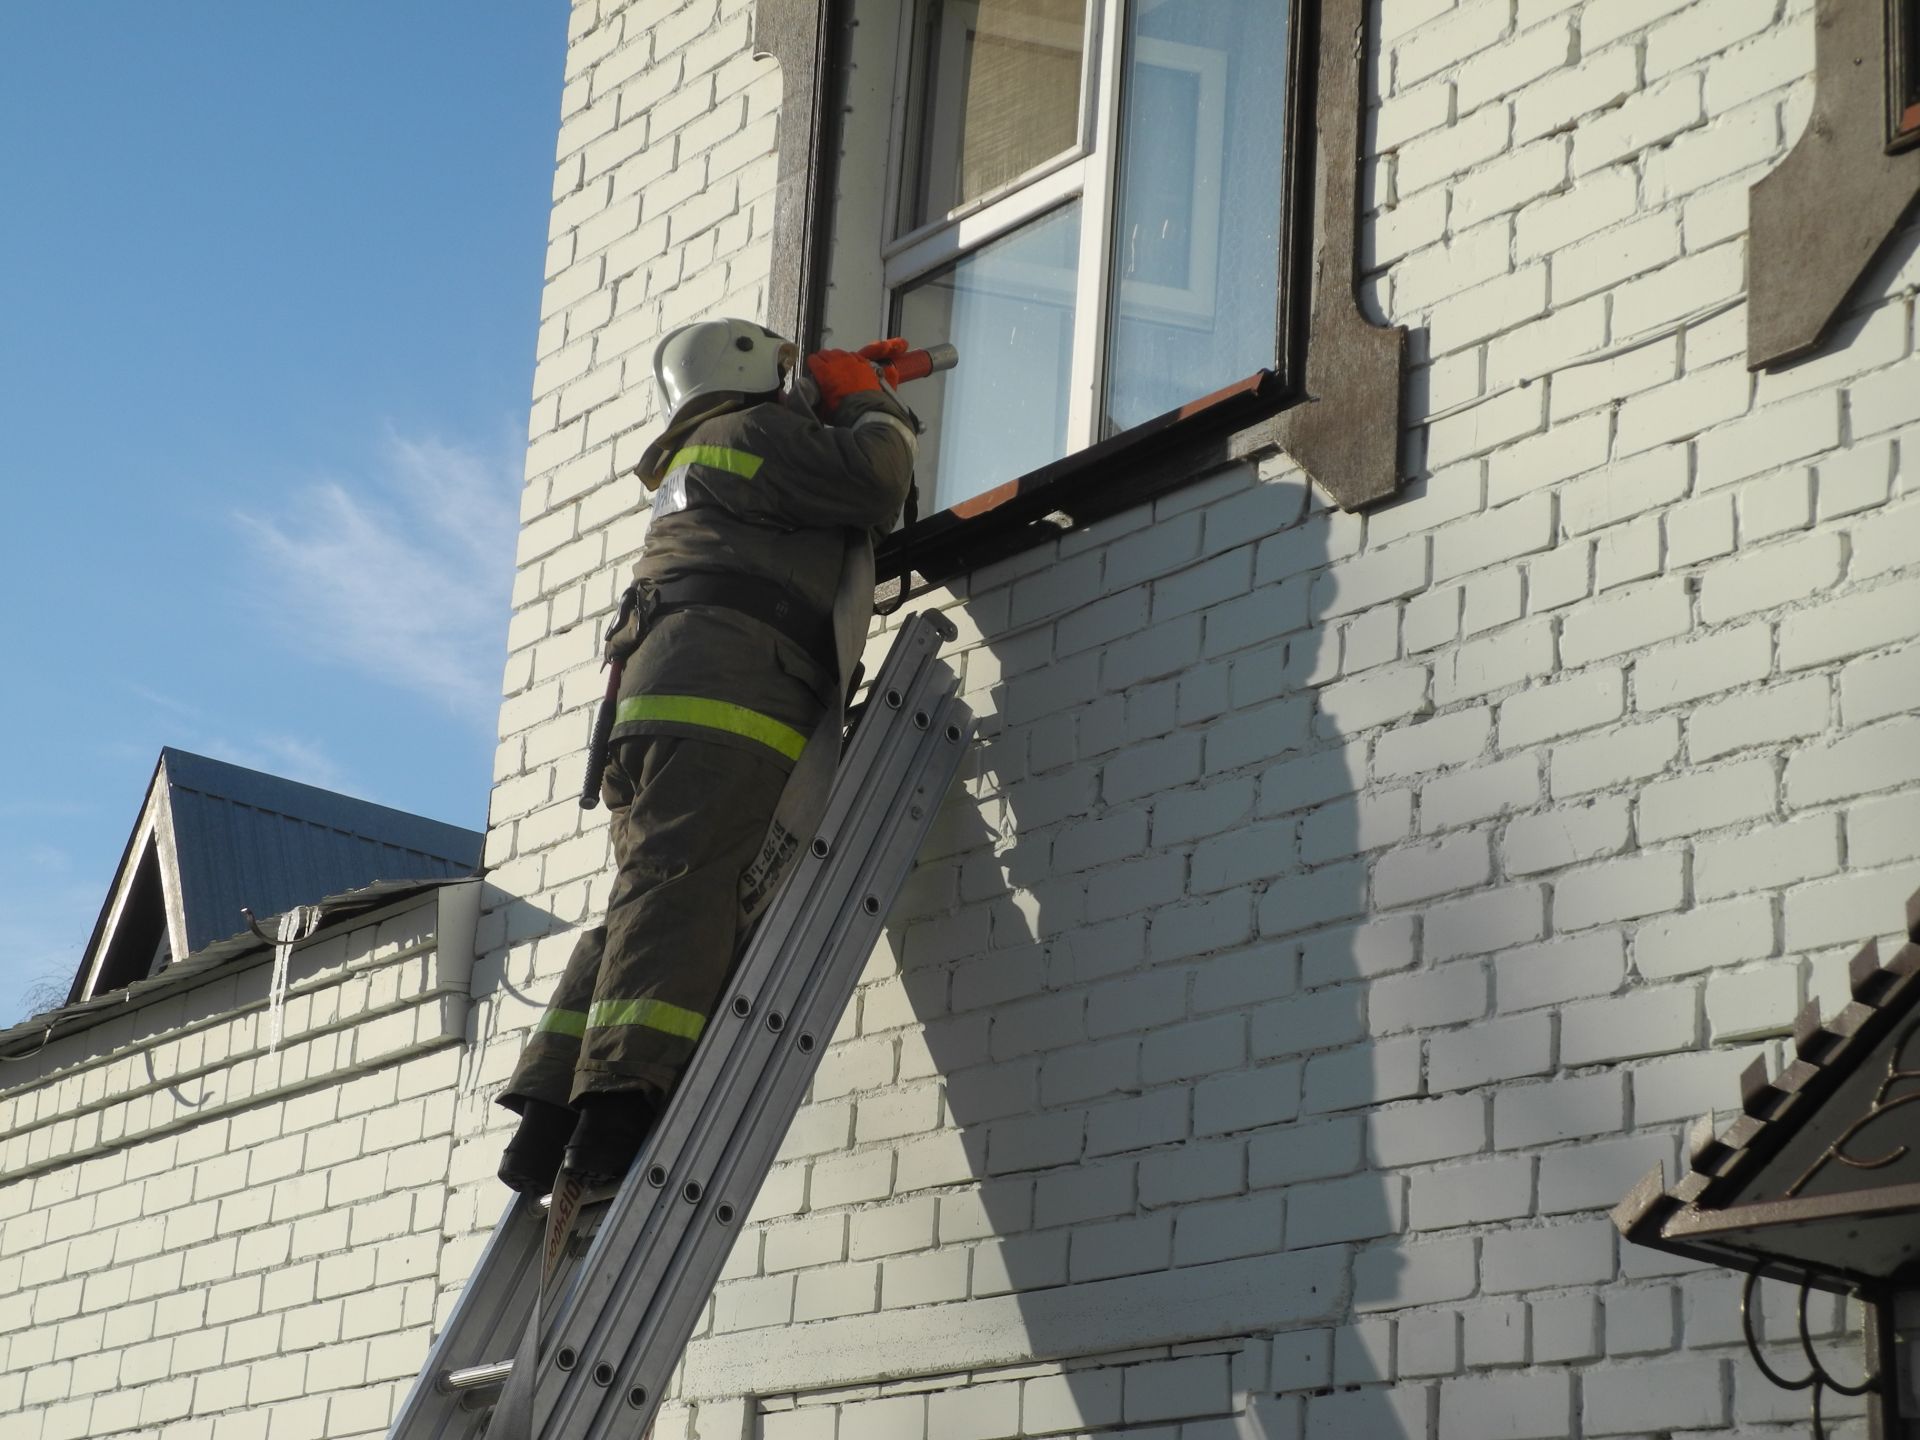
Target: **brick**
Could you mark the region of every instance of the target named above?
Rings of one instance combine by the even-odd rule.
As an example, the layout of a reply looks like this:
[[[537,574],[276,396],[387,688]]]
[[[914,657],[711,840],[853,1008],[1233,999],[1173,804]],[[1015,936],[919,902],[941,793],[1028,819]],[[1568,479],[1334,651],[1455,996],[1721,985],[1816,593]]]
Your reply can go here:
[[[1488,47],[1507,34],[1510,23],[1509,7],[1487,0],[1474,0],[1421,27],[1396,45],[1397,74],[1404,85],[1449,68]]]
[[[1653,202],[1688,196],[1738,172],[1762,165],[1777,155],[1780,147],[1779,103],[1770,96],[1718,117],[1714,125],[1677,138],[1667,149],[1647,157],[1645,191]]]
[[[1436,703],[1446,705],[1513,687],[1530,678],[1551,673],[1556,665],[1554,640],[1550,621],[1535,620],[1462,644],[1441,660],[1435,670],[1434,695]]]
[[[1374,743],[1373,774],[1382,778],[1416,774],[1473,759],[1484,752],[1491,727],[1491,712],[1483,707],[1474,707],[1387,732]]]
[[[1692,761],[1698,764],[1732,752],[1819,733],[1828,727],[1831,704],[1828,682],[1822,677],[1774,684],[1698,708],[1688,719],[1688,752]]]
[[[1364,1016],[1364,994],[1359,986],[1338,986],[1285,999],[1257,1008],[1252,1015],[1252,1053],[1258,1060],[1297,1054],[1353,1042],[1367,1034]]]
[[[1368,1116],[1368,1156],[1376,1167],[1391,1169],[1478,1153],[1487,1149],[1488,1133],[1485,1101],[1478,1095],[1460,1095],[1381,1108]]]
[[[1795,808],[1907,784],[1920,772],[1920,720],[1905,717],[1858,730],[1829,745],[1802,747],[1790,756],[1785,775],[1785,792],[1789,806]]]
[[[1706,1429],[1724,1425],[1728,1419],[1725,1363],[1718,1359],[1690,1358],[1677,1360],[1639,1361],[1627,1366],[1590,1369],[1583,1374],[1583,1404],[1587,1435],[1599,1436],[1665,1429]]]
[[[1622,919],[1644,917],[1680,908],[1684,893],[1684,856],[1678,852],[1650,852],[1564,873],[1556,880],[1552,914],[1556,929],[1572,930]]]
[[[1666,74],[1728,49],[1745,38],[1771,27],[1775,17],[1738,4],[1738,0],[1705,0],[1676,17],[1652,28],[1647,34],[1646,65],[1649,78]]]
[[[1857,592],[1794,611],[1780,621],[1779,656],[1782,670],[1798,669],[1840,659],[1920,635],[1920,577]],[[1871,530],[1863,530],[1855,533],[1852,573],[1857,578],[1870,558],[1864,547]]]
[[[1698,1033],[1698,991],[1691,986],[1666,986],[1566,1006],[1561,1015],[1560,1062],[1571,1067],[1672,1052],[1693,1047]]]
[[[1809,816],[1716,840],[1700,840],[1694,845],[1693,884],[1695,898],[1704,901],[1777,888],[1834,874],[1841,865],[1840,816],[1832,814]]]
[[[1313,612],[1321,618],[1349,614],[1425,588],[1428,576],[1427,545],[1421,537],[1348,559],[1316,579],[1313,589]]]
[[[1488,457],[1488,504],[1501,505],[1577,475],[1588,473],[1607,462],[1611,435],[1610,416],[1593,413],[1555,426],[1552,433],[1523,439]]]
[[[1750,398],[1751,381],[1742,363],[1714,365],[1622,402],[1616,421],[1615,455],[1622,457],[1703,432],[1746,411]]]
[[[1475,1267],[1472,1243],[1455,1238],[1415,1245],[1397,1239],[1365,1248],[1354,1257],[1353,1307],[1360,1314],[1447,1302],[1471,1294],[1475,1286]],[[1400,1325],[1400,1372],[1409,1373],[1407,1336],[1408,1326],[1419,1318],[1445,1322],[1447,1329],[1453,1329],[1454,1312],[1445,1311],[1403,1316]]]
[[[1499,740],[1501,749],[1516,749],[1577,732],[1618,718],[1624,712],[1624,685],[1622,671],[1613,667],[1594,667],[1564,679],[1531,687],[1502,701],[1498,710]]]
[[[1588,1210],[1609,1210],[1653,1167],[1672,1168],[1672,1141],[1658,1136],[1632,1136],[1613,1139],[1589,1139],[1577,1145],[1551,1149],[1540,1154],[1539,1205],[1543,1215]]]
[[[1666,543],[1666,562],[1670,570],[1731,553],[1735,546],[1733,508],[1730,496],[1710,495],[1669,508],[1662,516]]]
[[[1023,1431],[1028,1436],[1119,1425],[1122,1417],[1122,1383],[1124,1371],[1118,1367],[1095,1369],[1077,1369],[1063,1374],[1043,1375],[1021,1382]]]
[[[1567,1294],[1536,1299],[1531,1306],[1534,1337],[1534,1361],[1543,1364],[1594,1358],[1601,1354],[1599,1310],[1593,1297],[1582,1294]]]
[[[1680,252],[1679,226],[1673,214],[1657,211],[1564,247],[1553,256],[1552,304],[1557,307],[1653,269],[1677,257]],[[1584,134],[1576,136],[1573,167],[1580,172],[1593,167],[1592,163],[1582,163],[1580,142]],[[1598,163],[1607,163],[1618,156],[1608,156]]]
[[[1814,505],[1814,488],[1812,472],[1804,466],[1795,466],[1739,485],[1735,492],[1742,545],[1749,548],[1768,538],[1806,529],[1812,524]]]
[[[1472,456],[1481,455],[1542,430],[1545,424],[1545,394],[1542,386],[1527,386],[1490,396],[1461,413],[1435,420],[1428,428],[1425,457],[1429,466],[1437,469]]]
[[[1691,605],[1684,584],[1676,578],[1653,581],[1592,604],[1569,615],[1563,623],[1560,641],[1560,661],[1571,668],[1649,646],[1661,640],[1685,634],[1691,626]]]
[[[1364,1175],[1344,1179],[1294,1185],[1287,1194],[1286,1245],[1291,1249],[1365,1239],[1401,1232],[1405,1226],[1405,1186],[1398,1176]]]
[[[1368,977],[1406,968],[1415,961],[1413,917],[1401,915],[1373,918],[1360,925],[1342,927],[1307,938],[1302,946],[1301,963],[1302,985],[1314,989],[1348,979]]]
[[[1430,907],[1422,919],[1422,951],[1428,961],[1439,961],[1500,950],[1517,943],[1536,939],[1545,933],[1545,898],[1539,886],[1512,886],[1483,891]]]
[[[1553,748],[1548,773],[1551,792],[1556,801],[1655,775],[1667,769],[1679,755],[1681,734],[1677,718],[1665,716],[1621,726],[1591,737],[1563,742]]]
[[[1194,1088],[1194,1134],[1201,1136],[1226,1134],[1272,1126],[1294,1118],[1299,1111],[1301,1072],[1296,1062],[1207,1078]]]
[[[1615,1276],[1614,1235],[1611,1223],[1603,1219],[1497,1232],[1484,1238],[1482,1250],[1482,1286],[1487,1293],[1523,1292],[1611,1281]]]
[[[1546,1072],[1552,1065],[1552,1026],[1546,1015],[1523,1015],[1488,1021],[1471,1027],[1433,1036],[1428,1043],[1428,1081],[1430,1089],[1438,1091],[1473,1088],[1490,1082]]]
[[[1405,847],[1387,853],[1374,864],[1373,895],[1376,906],[1389,907],[1469,888],[1486,881],[1492,873],[1487,836],[1479,833],[1467,833],[1428,844]]]
[[[1631,1076],[1636,1124],[1644,1126],[1662,1122],[1696,1118],[1725,1102],[1723,1096],[1738,1094],[1737,1081],[1742,1069],[1762,1052],[1752,1047],[1704,1052],[1670,1056],[1652,1061],[1633,1069]]]
[[[1792,961],[1740,971],[1714,974],[1709,978],[1706,991],[1706,1009],[1710,1039],[1717,1044],[1748,1040],[1788,1033],[1800,1005],[1800,977],[1798,964]]]
[[[1540,1440],[1572,1434],[1573,1380],[1569,1374],[1532,1373],[1477,1375],[1443,1380],[1440,1385],[1438,1440]]]
[[[1634,963],[1640,974],[1656,980],[1772,955],[1775,947],[1775,929],[1772,906],[1764,897],[1748,897],[1714,905],[1697,907],[1684,914],[1652,920],[1640,926],[1634,940]]]
[[[1303,1104],[1304,1113],[1319,1114],[1371,1105],[1416,1094],[1420,1088],[1420,1044],[1411,1036],[1345,1048],[1311,1057],[1307,1065]]]
[[[1553,75],[1529,85],[1516,96],[1514,103],[1516,143],[1564,128],[1577,118],[1613,106],[1638,90],[1637,57],[1629,50],[1619,49],[1592,55],[1599,42],[1588,40],[1590,50],[1570,73]]]
[[[1469,114],[1457,117],[1452,124],[1407,142],[1400,148],[1401,169],[1409,178],[1407,189],[1410,194],[1416,183],[1434,184],[1460,174],[1507,151],[1511,124],[1504,104],[1488,104]],[[1449,289],[1444,275],[1419,274],[1419,285],[1436,287],[1432,292],[1420,287],[1414,292],[1428,299],[1455,292],[1473,282],[1469,279]],[[1449,251],[1472,250],[1472,244],[1462,245],[1457,237]]]
[[[1833,881],[1788,890],[1783,913],[1783,937],[1789,951],[1815,948],[1826,945],[1854,945],[1875,933],[1888,937],[1898,933],[1915,880],[1910,866],[1896,866],[1891,869],[1849,875]]]
[[[1912,823],[1911,800],[1904,794],[1855,802],[1847,811],[1847,850],[1850,864],[1863,868],[1870,868],[1920,856],[1920,828]]]
[[[1808,597],[1838,581],[1842,565],[1841,536],[1828,532],[1810,535],[1745,556],[1708,572],[1702,583],[1700,603],[1702,619],[1711,624]]]
[[[1502,849],[1507,873],[1514,875],[1533,874],[1616,853],[1626,848],[1629,837],[1627,805],[1622,797],[1592,797],[1582,805],[1570,806],[1510,821],[1503,834]]]
[[[1455,1023],[1484,1015],[1487,1008],[1487,982],[1483,967],[1472,961],[1378,979],[1371,985],[1368,1011],[1370,1031],[1377,1035]]]
[[[1633,667],[1635,708],[1646,711],[1683,703],[1766,678],[1772,666],[1772,635],[1764,624],[1749,624],[1694,640],[1658,648],[1636,659]],[[1724,572],[1715,572],[1706,582],[1710,587]],[[1703,618],[1708,618],[1703,598]],[[1722,592],[1729,600],[1733,592]]]
[[[1256,1189],[1287,1186],[1303,1180],[1349,1175],[1360,1169],[1363,1162],[1363,1141],[1360,1121],[1350,1116],[1313,1123],[1298,1124],[1251,1139],[1248,1149],[1249,1184]]]
[[[1715,302],[1740,295],[1744,287],[1744,245],[1727,243],[1702,251],[1698,250],[1644,277],[1621,286],[1612,293],[1612,326],[1615,335],[1643,335],[1674,323]],[[1696,358],[1690,332],[1688,353],[1690,362]]]
[[[1770,760],[1752,759],[1710,769],[1696,769],[1643,787],[1637,802],[1637,832],[1643,842],[1701,833],[1774,813],[1777,803],[1775,770]]]
[[[1452,771],[1425,784],[1420,791],[1421,828],[1427,833],[1458,827],[1511,811],[1531,808],[1541,796],[1540,767],[1536,754],[1514,756],[1483,766]]]

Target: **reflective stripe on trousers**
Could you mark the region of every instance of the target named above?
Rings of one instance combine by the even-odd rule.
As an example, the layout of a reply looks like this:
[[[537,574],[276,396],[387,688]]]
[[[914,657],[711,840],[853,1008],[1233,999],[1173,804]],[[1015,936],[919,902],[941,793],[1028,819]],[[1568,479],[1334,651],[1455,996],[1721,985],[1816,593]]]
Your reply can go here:
[[[694,725],[744,737],[762,744],[791,761],[798,759],[808,739],[802,732],[773,718],[743,706],[697,696],[641,694],[619,701],[614,724],[655,721]]]

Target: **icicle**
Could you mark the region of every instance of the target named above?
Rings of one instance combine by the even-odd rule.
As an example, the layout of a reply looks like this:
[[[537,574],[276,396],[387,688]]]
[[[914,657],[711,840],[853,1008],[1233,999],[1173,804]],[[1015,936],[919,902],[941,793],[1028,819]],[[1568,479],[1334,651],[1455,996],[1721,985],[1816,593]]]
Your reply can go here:
[[[274,951],[274,966],[270,989],[270,1027],[268,1053],[276,1053],[282,1038],[285,999],[288,983],[290,958],[294,947],[316,929],[321,919],[319,906],[295,906],[279,916]]]

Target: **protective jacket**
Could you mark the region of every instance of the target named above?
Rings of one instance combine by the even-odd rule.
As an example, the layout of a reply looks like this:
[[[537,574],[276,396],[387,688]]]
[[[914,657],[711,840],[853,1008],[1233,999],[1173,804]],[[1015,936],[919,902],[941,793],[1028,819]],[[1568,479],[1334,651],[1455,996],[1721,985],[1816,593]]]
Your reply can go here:
[[[791,769],[823,712],[844,694],[846,656],[810,651],[786,634],[734,608],[696,604],[650,619],[644,598],[685,577],[742,577],[776,586],[802,611],[864,634],[866,614],[834,616],[851,563],[870,574],[872,545],[900,513],[911,483],[914,439],[904,409],[882,391],[845,399],[833,425],[821,424],[803,400],[791,395],[711,418],[694,429],[668,464],[634,575],[644,600],[635,618],[609,639],[609,652],[626,657],[613,736],[682,735],[768,754]]]

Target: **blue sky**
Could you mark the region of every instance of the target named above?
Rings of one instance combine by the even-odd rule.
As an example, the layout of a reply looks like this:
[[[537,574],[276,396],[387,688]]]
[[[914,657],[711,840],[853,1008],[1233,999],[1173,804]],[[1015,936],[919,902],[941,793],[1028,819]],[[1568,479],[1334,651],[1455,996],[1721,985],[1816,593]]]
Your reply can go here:
[[[20,1016],[20,995],[36,978],[73,970],[163,744],[206,753],[477,828],[485,819],[565,41],[565,0],[184,0],[0,5],[0,677],[0,752],[0,1023]]]

